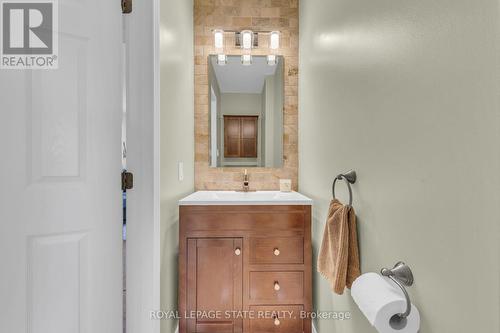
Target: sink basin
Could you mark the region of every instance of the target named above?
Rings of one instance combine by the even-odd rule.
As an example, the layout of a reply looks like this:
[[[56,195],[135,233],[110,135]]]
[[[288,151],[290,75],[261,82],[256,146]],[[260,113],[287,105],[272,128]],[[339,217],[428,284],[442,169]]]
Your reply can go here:
[[[216,199],[221,200],[239,201],[250,200],[266,201],[278,199],[280,196],[280,192],[272,191],[245,192],[225,191],[221,191],[219,192],[211,192]]]
[[[312,205],[312,200],[309,198],[297,192],[264,191],[245,192],[235,191],[198,191],[180,200],[178,205]]]

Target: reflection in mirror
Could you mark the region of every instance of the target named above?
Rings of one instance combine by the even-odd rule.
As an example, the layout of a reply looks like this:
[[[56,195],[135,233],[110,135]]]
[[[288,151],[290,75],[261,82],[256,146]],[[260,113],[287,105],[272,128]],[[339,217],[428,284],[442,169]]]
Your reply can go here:
[[[281,168],[283,163],[283,119],[284,87],[283,60],[282,56],[277,56],[275,62],[268,63],[266,56],[252,56],[251,65],[243,65],[241,56],[228,56],[225,64],[218,63],[216,55],[210,55],[208,59],[209,84],[210,136],[210,167],[260,167]]]

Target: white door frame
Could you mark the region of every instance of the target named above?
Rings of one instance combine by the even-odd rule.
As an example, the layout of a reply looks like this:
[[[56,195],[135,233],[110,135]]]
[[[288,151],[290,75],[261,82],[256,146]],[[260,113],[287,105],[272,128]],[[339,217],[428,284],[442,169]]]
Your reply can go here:
[[[160,195],[159,191],[160,179],[160,72],[159,54],[160,0],[134,1],[132,13],[126,16],[127,23],[125,34],[128,38],[128,63],[127,158],[127,167],[134,175],[134,188],[128,192],[127,215],[127,303],[126,324],[128,333],[160,333],[160,321],[150,319],[149,312],[160,309]]]

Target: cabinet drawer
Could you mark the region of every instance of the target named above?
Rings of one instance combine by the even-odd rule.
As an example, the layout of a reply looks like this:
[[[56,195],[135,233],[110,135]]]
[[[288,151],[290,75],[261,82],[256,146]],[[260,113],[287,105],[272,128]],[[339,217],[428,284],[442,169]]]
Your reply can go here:
[[[304,289],[303,280],[304,276],[303,272],[250,272],[250,301],[255,304],[264,304],[303,303]]]
[[[206,231],[243,231],[266,236],[271,232],[285,231],[299,233],[303,235],[306,226],[305,213],[305,206],[240,206],[180,206],[180,213],[182,217],[180,226],[181,232]]]
[[[250,262],[253,264],[302,264],[304,260],[304,241],[303,237],[266,238],[260,237],[255,237],[250,239]]]
[[[255,315],[253,319],[250,319],[250,333],[276,333],[280,332],[287,333],[304,333],[303,321],[301,317],[302,306],[253,306],[249,308]]]

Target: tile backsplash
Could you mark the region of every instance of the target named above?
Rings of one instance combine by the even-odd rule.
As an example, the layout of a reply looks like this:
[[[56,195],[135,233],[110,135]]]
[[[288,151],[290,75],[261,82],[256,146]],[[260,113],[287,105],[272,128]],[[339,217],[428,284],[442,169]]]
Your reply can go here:
[[[207,56],[215,53],[212,30],[219,29],[240,31],[247,29],[255,31],[268,31],[279,30],[281,34],[279,54],[284,56],[285,75],[284,126],[283,136],[284,148],[284,163],[282,168],[248,168],[250,179],[250,187],[254,190],[279,190],[279,178],[292,179],[292,188],[296,191],[298,180],[298,43],[299,38],[298,5],[298,0],[194,0],[195,80],[195,184],[196,190],[241,190],[244,168],[215,168],[209,167],[209,106]],[[252,50],[253,55],[267,55],[268,51],[268,41],[263,37],[258,48]],[[229,55],[241,55],[241,50],[233,46],[234,42],[226,41],[225,53]]]

